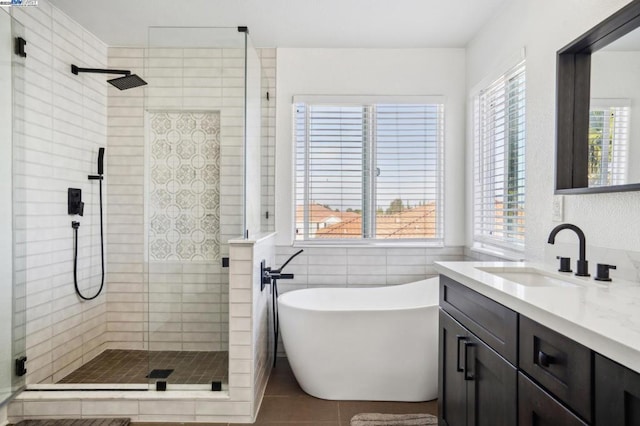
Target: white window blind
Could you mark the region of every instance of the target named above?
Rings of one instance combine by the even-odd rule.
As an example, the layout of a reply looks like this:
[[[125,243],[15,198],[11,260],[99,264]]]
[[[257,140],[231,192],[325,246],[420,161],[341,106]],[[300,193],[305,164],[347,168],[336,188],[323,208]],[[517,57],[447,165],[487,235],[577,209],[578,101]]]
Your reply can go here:
[[[589,128],[589,140],[588,183],[589,187],[627,184],[628,162],[628,151],[630,104],[630,100],[612,99],[592,99],[590,105]]]
[[[474,239],[477,244],[520,250],[524,249],[525,212],[525,64],[522,62],[481,91],[474,101],[474,130],[475,136],[474,151]]]
[[[294,114],[296,149],[296,238],[300,240],[318,240],[417,239],[441,240],[441,160],[443,133],[443,107],[442,103],[324,102],[294,102]]]

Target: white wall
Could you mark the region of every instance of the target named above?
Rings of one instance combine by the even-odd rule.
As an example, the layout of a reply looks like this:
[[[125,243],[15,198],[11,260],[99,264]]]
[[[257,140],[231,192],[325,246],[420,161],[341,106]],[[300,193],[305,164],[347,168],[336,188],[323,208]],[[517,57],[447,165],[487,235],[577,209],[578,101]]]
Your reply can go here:
[[[526,256],[529,260],[555,262],[555,255],[568,255],[577,258],[576,236],[564,230],[558,237],[558,242],[572,244],[569,250],[561,245],[551,246],[546,243],[549,232],[557,223],[551,221],[551,208],[554,186],[556,52],[628,2],[624,0],[584,0],[542,1],[515,0],[504,3],[504,11],[491,20],[469,45],[467,52],[467,88],[498,72],[501,64],[521,48],[526,47],[527,109],[527,160],[526,215],[527,219]],[[640,192],[564,196],[564,222],[574,223],[585,231],[588,246],[587,255],[593,273],[597,262],[604,263],[608,262],[618,265],[619,269],[612,272],[612,276],[636,277],[629,258],[639,251],[640,241],[638,214],[640,210]],[[469,229],[467,241],[470,245],[471,234]]]
[[[80,288],[85,294],[94,295],[100,283],[100,255],[98,183],[87,179],[87,175],[95,174],[98,148],[106,145],[106,84],[104,75],[71,74],[70,65],[105,68],[107,59],[107,48],[103,43],[44,0],[36,7],[13,8],[13,15],[24,27],[27,57],[24,63],[23,78],[16,83],[16,135],[14,172],[15,186],[15,252],[16,286],[26,285],[26,296],[17,301],[26,316],[27,383],[55,382],[103,350],[106,332],[106,298],[104,294],[95,300],[83,303],[75,294],[73,280],[73,236],[71,220],[80,220],[78,260]],[[67,191],[69,187],[82,189],[85,214],[82,218],[67,216]]]
[[[458,165],[464,151],[464,76],[465,62],[463,49],[278,49],[277,69],[276,156],[276,198],[278,245],[289,245],[293,242],[294,212],[294,187],[292,127],[292,96],[297,95],[443,95],[445,99],[445,116],[444,211],[445,219],[444,234],[446,246],[462,245],[464,241],[464,231],[460,225],[463,219],[464,198],[463,194],[464,170]]]
[[[363,246],[355,247],[305,247],[305,253],[289,265],[287,271],[297,274],[295,280],[280,283],[283,291],[296,288],[329,285],[339,286],[400,284],[435,274],[431,266],[435,260],[457,260],[463,257],[464,231],[464,170],[459,161],[464,153],[464,136],[465,68],[464,49],[277,49],[276,164],[275,168],[277,249],[279,266],[297,248],[292,248],[294,227],[294,145],[292,141],[292,96],[297,95],[442,95],[445,99],[444,186],[444,248]]]

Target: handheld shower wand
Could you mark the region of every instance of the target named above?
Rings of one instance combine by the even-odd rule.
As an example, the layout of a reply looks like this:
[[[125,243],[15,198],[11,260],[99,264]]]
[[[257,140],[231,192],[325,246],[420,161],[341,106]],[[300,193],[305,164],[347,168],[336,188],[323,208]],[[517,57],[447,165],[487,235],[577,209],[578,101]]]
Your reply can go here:
[[[78,230],[80,223],[76,221],[72,221],[72,227],[74,230],[75,237],[74,252],[74,284],[77,295],[84,300],[93,300],[99,296],[104,286],[105,273],[104,260],[104,241],[103,218],[103,206],[102,185],[104,169],[103,163],[105,148],[101,147],[98,152],[97,167],[97,175],[88,175],[89,180],[99,180],[99,194],[100,216],[100,231],[101,253],[101,281],[100,286],[96,294],[90,297],[84,296],[81,292],[78,285],[77,272],[78,244]]]
[[[102,180],[103,178],[103,160],[104,156],[105,148],[101,147],[98,152],[97,167],[97,175],[89,175],[88,178],[90,180]]]
[[[101,147],[102,148],[99,148],[97,164],[97,171],[98,175],[103,175],[103,160],[104,156],[105,148]]]

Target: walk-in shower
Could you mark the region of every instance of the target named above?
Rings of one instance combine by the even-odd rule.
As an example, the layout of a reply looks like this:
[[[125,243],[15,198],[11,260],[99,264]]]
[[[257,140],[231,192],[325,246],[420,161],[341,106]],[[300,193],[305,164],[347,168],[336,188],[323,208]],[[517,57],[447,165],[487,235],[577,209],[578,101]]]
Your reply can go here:
[[[17,144],[16,159],[21,174],[14,177],[16,240],[18,251],[14,272],[24,279],[25,305],[21,312],[26,321],[27,386],[36,389],[227,390],[229,378],[229,240],[261,231],[261,110],[266,89],[262,86],[260,59],[244,28],[193,28],[153,27],[148,30],[148,45],[139,47],[110,48],[102,61],[99,49],[75,63],[97,63],[102,68],[83,68],[72,64],[72,72],[59,72],[50,97],[56,100],[56,120],[51,119],[53,137],[45,149],[55,157],[47,172],[31,165],[40,161],[38,139],[30,136],[33,123],[19,115],[15,135],[28,134]],[[124,85],[94,77],[77,78],[80,73],[120,74],[131,82],[135,71],[145,79]],[[87,207],[70,211],[71,189],[77,189]],[[82,226],[69,227],[69,213]],[[29,82],[23,81],[13,90],[21,93]],[[141,83],[139,90],[121,90]],[[33,230],[50,228],[39,235]]]

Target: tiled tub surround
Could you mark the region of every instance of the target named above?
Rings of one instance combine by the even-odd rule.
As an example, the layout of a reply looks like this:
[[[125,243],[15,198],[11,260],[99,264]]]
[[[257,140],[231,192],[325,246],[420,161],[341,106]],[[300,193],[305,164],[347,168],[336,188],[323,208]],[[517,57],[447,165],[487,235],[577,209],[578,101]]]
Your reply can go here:
[[[497,266],[510,266],[509,263],[479,262],[439,262],[435,265],[439,272],[462,284],[535,321],[635,371],[640,373],[640,313],[637,308],[640,303],[640,283],[631,281],[615,280],[607,284],[600,284],[591,277],[585,278],[575,277],[585,282],[585,286],[569,287],[531,287],[519,285],[482,271],[476,267]],[[544,269],[556,274],[555,269],[532,265]]]
[[[303,253],[294,259],[286,268],[286,273],[295,273],[295,279],[283,281],[278,285],[282,292],[303,288],[322,286],[340,287],[379,286],[402,284],[420,280],[437,275],[433,262],[464,260],[464,247],[403,247],[377,246],[361,247],[297,245],[293,247],[287,246],[276,246],[276,264],[280,265],[299,249],[305,249]]]

